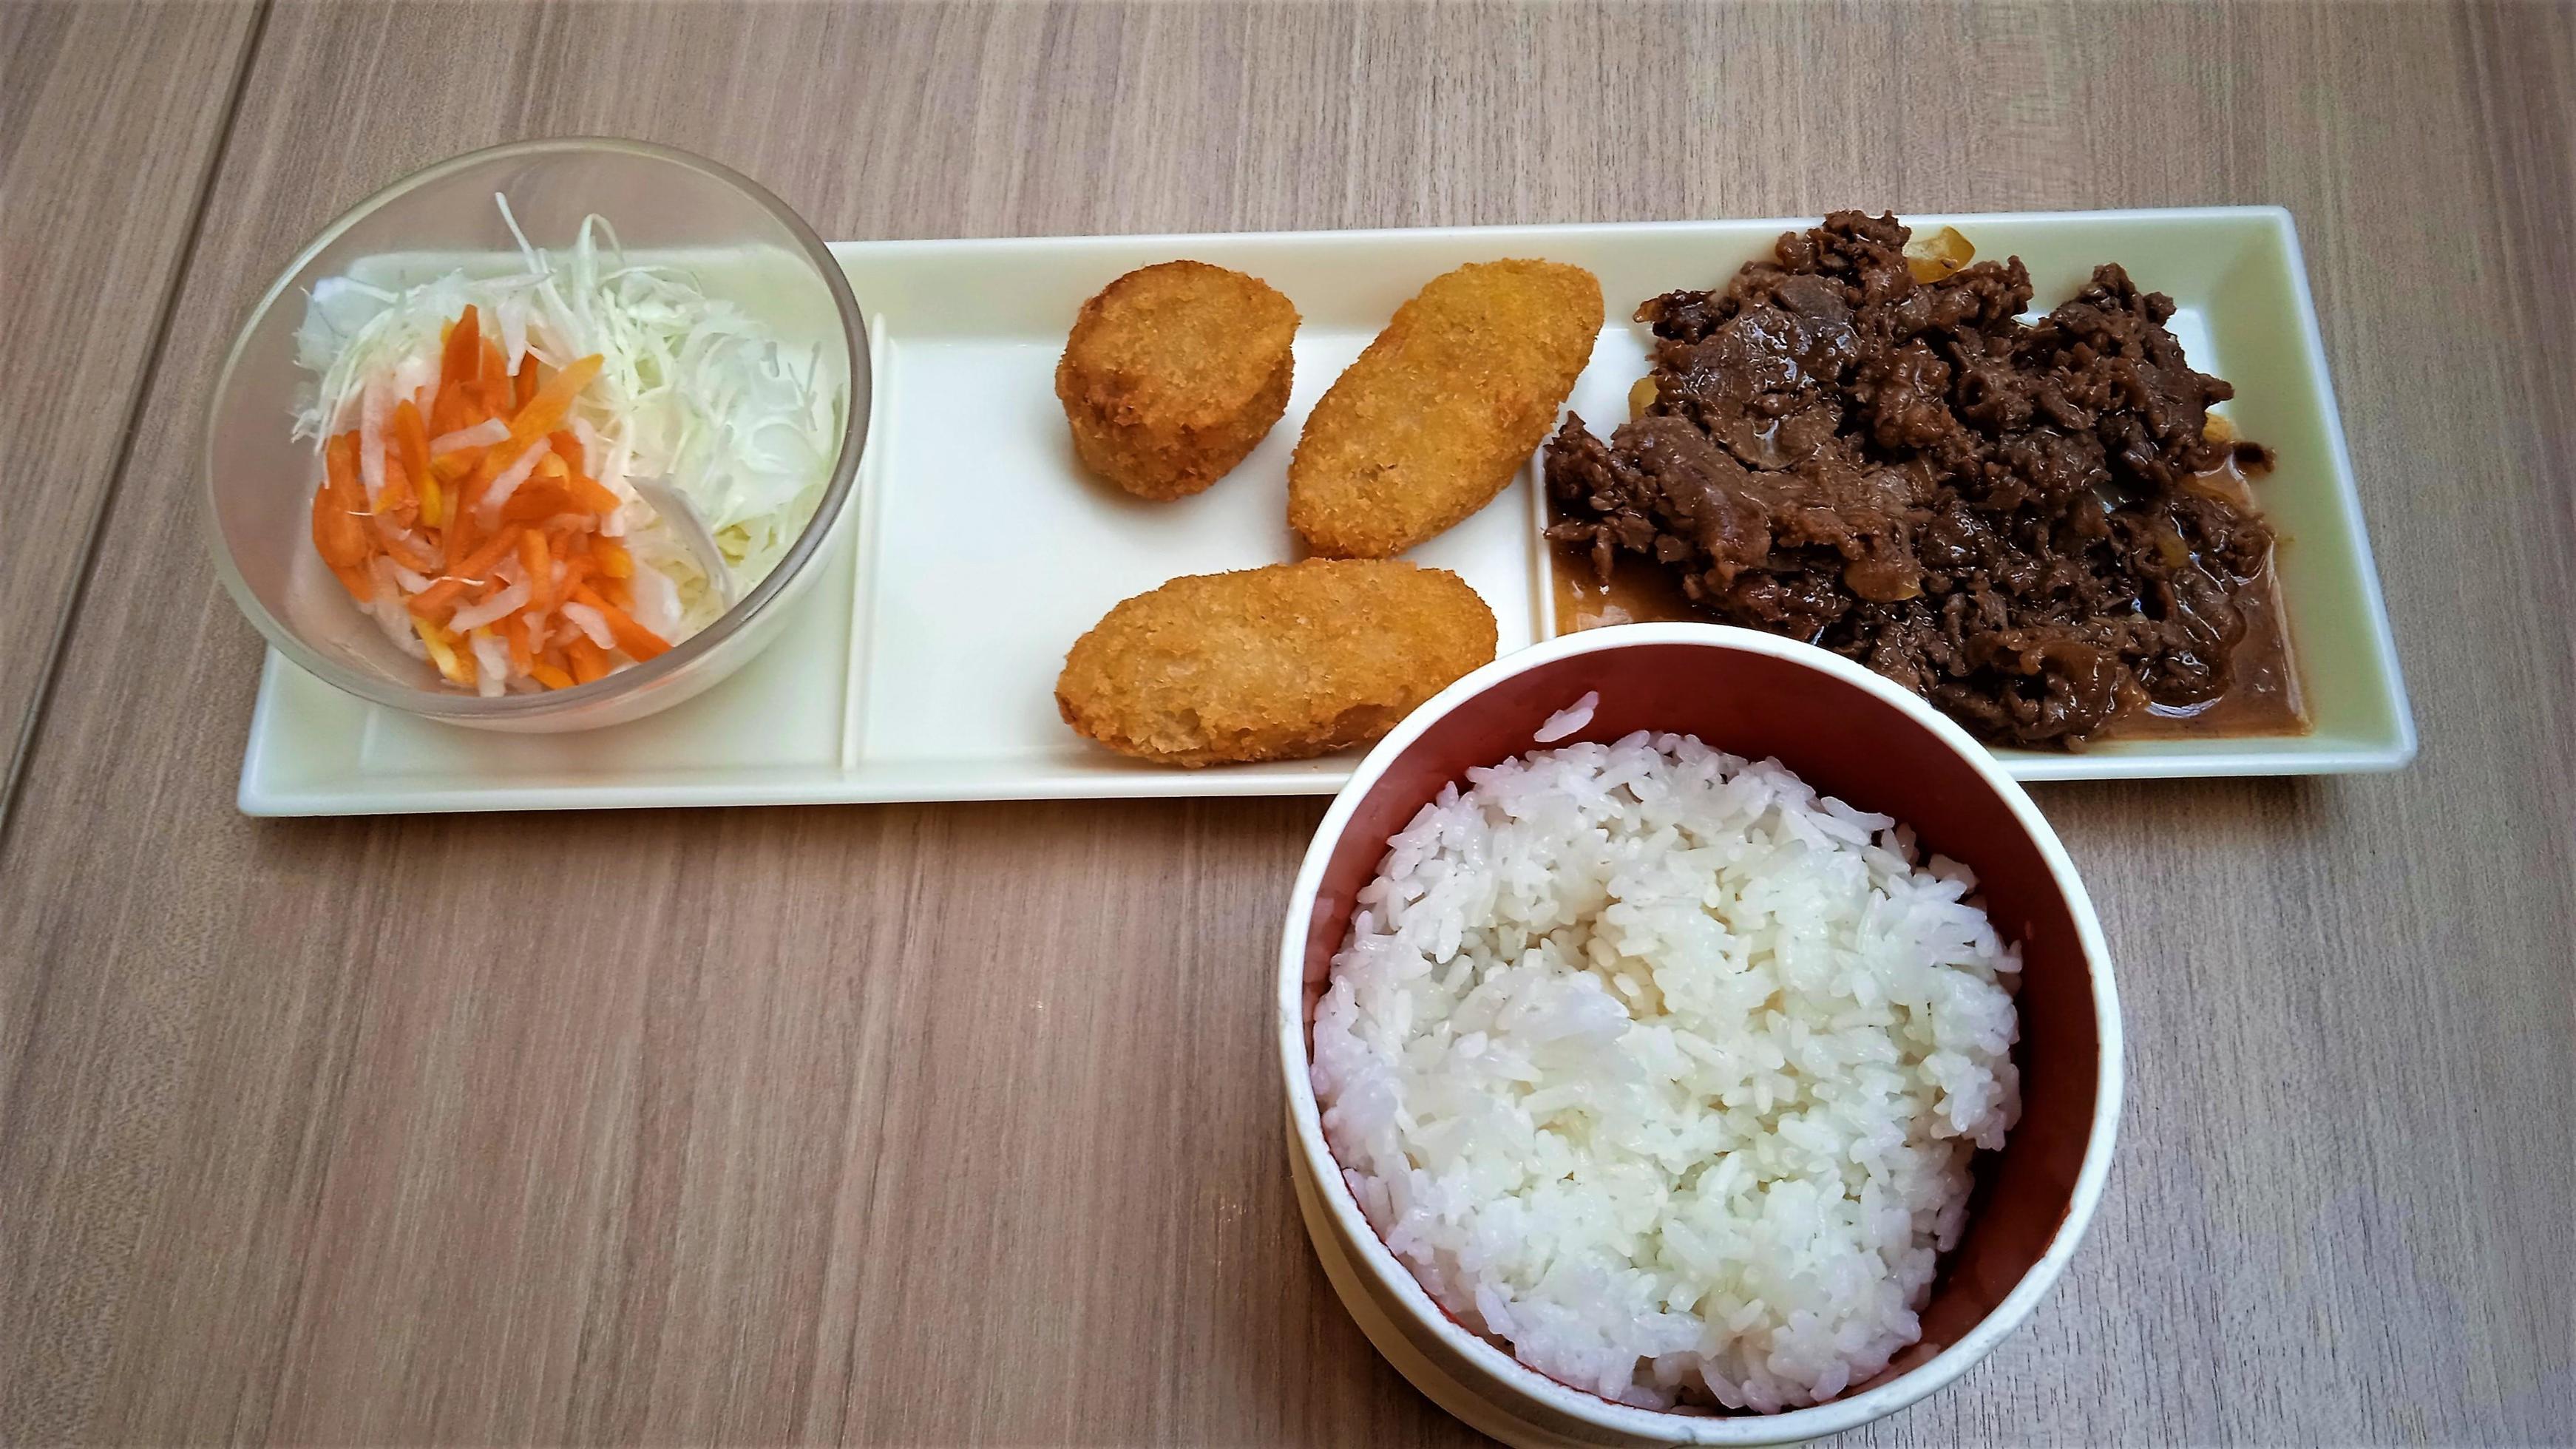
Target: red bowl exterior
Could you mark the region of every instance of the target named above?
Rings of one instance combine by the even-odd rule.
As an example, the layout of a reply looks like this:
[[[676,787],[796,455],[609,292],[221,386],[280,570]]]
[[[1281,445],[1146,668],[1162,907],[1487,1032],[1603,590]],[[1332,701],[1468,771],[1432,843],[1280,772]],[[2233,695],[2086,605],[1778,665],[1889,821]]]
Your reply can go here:
[[[1639,730],[1688,734],[1730,754],[1778,759],[1821,792],[1912,826],[1924,847],[1970,865],[1998,932],[2021,946],[2023,967],[2018,997],[2022,1116],[2001,1153],[1981,1154],[1970,1221],[1961,1243],[1947,1256],[1921,1319],[1924,1337],[1850,1398],[1929,1361],[1987,1319],[2048,1251],[2075,1204],[2103,1085],[2103,1046],[2084,928],[2042,845],[2003,792],[1960,752],[1965,736],[1951,738],[1861,684],[1793,658],[1715,642],[1729,631],[1711,630],[1711,642],[1644,642],[1561,657],[1499,679],[1431,723],[1368,784],[1327,857],[1308,925],[1304,953],[1307,1021],[1348,928],[1356,893],[1375,875],[1390,839],[1449,782],[1465,783],[1466,770],[1536,749],[1532,732],[1587,691],[1600,696],[1590,723],[1558,744],[1613,741]]]

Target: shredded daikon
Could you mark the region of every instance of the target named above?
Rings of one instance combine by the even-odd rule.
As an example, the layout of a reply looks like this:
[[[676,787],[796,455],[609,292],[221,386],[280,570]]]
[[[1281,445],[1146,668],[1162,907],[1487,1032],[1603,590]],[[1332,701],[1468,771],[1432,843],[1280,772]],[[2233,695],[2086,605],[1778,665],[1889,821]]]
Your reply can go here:
[[[773,569],[809,521],[827,483],[847,406],[846,381],[826,368],[823,350],[791,351],[771,329],[729,300],[709,297],[683,264],[628,262],[604,218],[586,217],[568,248],[553,253],[529,243],[504,199],[496,195],[505,222],[520,245],[520,270],[472,277],[462,268],[396,290],[341,276],[315,286],[298,337],[298,360],[316,379],[296,418],[296,435],[320,440],[354,425],[362,430],[361,466],[371,499],[381,485],[383,416],[436,378],[442,328],[472,303],[491,319],[510,369],[531,353],[551,369],[592,353],[604,359],[598,378],[574,400],[570,426],[583,443],[592,475],[623,501],[600,525],[601,536],[624,539],[639,566],[668,581],[670,598],[652,586],[653,612],[675,614],[673,639],[702,628],[722,611],[724,592],[703,575],[695,552],[636,495],[629,478],[662,478],[694,508],[719,546],[738,597]],[[470,446],[462,434],[439,438],[433,447]],[[496,486],[485,505],[496,508],[510,490]],[[490,439],[489,424],[471,434],[475,443]]]
[[[517,611],[527,603],[531,595],[530,587],[524,582],[516,582],[500,590],[481,602],[458,609],[445,626],[452,631],[467,631],[484,628]]]
[[[492,481],[479,506],[482,521],[487,528],[498,524],[503,506],[550,452],[549,445],[541,440],[521,454]]]
[[[506,419],[495,417],[474,425],[443,434],[430,440],[429,448],[432,455],[491,445],[505,440],[510,433]]]
[[[561,609],[564,618],[573,624],[596,645],[604,650],[614,647],[615,641],[603,615],[586,604],[574,602],[562,604]]]

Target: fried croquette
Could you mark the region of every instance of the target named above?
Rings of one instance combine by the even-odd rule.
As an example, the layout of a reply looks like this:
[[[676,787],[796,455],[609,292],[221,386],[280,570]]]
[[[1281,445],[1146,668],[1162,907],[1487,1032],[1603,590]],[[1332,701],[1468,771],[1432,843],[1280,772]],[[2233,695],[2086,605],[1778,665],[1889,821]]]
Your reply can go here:
[[[1481,597],[1456,575],[1402,561],[1317,560],[1177,579],[1121,603],[1073,645],[1055,691],[1060,713],[1076,731],[1126,755],[1185,766],[1311,757],[1380,737],[1414,707],[1496,654],[1497,622]]]
[[[1600,284],[1582,268],[1536,260],[1506,260],[1464,266],[1434,279],[1402,307],[1361,356],[1337,380],[1309,415],[1289,469],[1289,523],[1315,553],[1343,557],[1388,557],[1438,534],[1490,503],[1543,440],[1589,357],[1604,318]]]
[[[1137,496],[1164,501],[1199,492],[1242,461],[1283,414],[1292,385],[1291,345],[1300,317],[1286,297],[1255,277],[1200,262],[1180,259],[1123,274],[1082,305],[1055,377],[1078,456],[1089,468]]]

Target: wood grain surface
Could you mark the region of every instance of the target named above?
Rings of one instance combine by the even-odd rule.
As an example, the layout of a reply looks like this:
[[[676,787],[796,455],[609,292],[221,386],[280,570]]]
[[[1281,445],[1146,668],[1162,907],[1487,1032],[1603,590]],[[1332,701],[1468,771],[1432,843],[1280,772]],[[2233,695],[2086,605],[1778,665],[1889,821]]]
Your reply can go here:
[[[0,2],[0,312],[17,359],[0,394],[0,640],[0,812],[7,807],[24,743],[113,478],[118,474],[143,388],[259,12],[253,0],[155,5],[136,3],[30,4]]]
[[[37,1442],[1452,1442],[1467,1435],[1378,1360],[1323,1283],[1293,1212],[1262,1014],[1278,912],[1321,801],[1137,802],[254,823],[231,809],[260,648],[214,582],[191,511],[196,425],[233,329],[278,267],[337,211],[417,165],[508,137],[607,131],[683,144],[758,176],[830,235],[857,237],[1556,221],[2277,201],[2296,213],[2425,748],[2394,777],[2051,787],[2038,794],[2089,878],[2122,971],[2132,1084],[2117,1166],[2089,1242],[2028,1326],[1952,1389],[1852,1437],[1865,1443],[2534,1443],[2576,1436],[2576,633],[2576,307],[2576,36],[2559,5],[1468,6],[280,4],[9,8],[1,22],[10,275],[175,299],[94,310],[30,286],[12,308],[0,708],[19,709],[57,622],[66,629],[0,840],[0,1439]],[[70,347],[102,390],[141,389],[131,434],[59,432],[57,393],[29,400],[23,360]],[[29,119],[83,102],[150,159],[99,184],[28,179],[108,153],[83,125]],[[84,505],[105,497],[78,610],[67,611]],[[237,111],[226,114],[225,42],[256,33]]]

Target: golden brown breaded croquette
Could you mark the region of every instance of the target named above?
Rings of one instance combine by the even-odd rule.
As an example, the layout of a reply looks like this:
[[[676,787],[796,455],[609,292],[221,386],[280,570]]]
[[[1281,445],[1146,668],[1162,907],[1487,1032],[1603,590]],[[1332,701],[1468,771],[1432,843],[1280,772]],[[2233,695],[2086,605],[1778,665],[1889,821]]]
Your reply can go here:
[[[1496,654],[1497,624],[1482,598],[1457,575],[1400,561],[1310,560],[1227,573],[1179,578],[1121,603],[1072,646],[1055,692],[1062,716],[1076,731],[1126,755],[1184,765],[1310,758],[1381,736],[1414,707]]]
[[[1086,465],[1134,495],[1168,500],[1199,492],[1242,461],[1284,412],[1292,382],[1291,345],[1300,317],[1286,297],[1254,277],[1201,262],[1180,260],[1129,271],[1082,305],[1056,372],[1056,391],[1065,409],[1077,453]]]
[[[1535,259],[1465,265],[1434,279],[1397,311],[1388,326],[1338,379],[1310,413],[1289,469],[1289,521],[1313,551],[1330,557],[1389,557],[1452,527],[1494,499],[1543,439],[1588,359],[1603,322],[1602,293],[1595,277],[1581,268]]]

